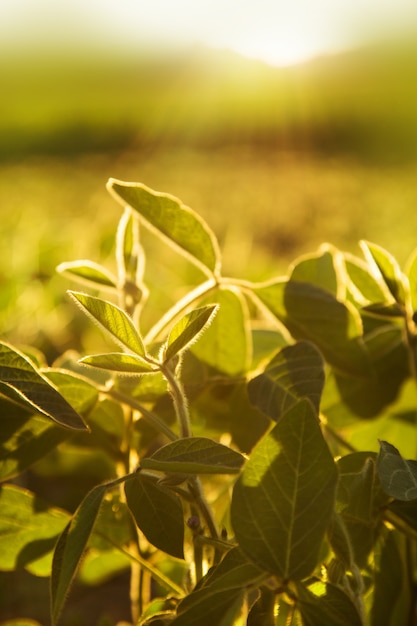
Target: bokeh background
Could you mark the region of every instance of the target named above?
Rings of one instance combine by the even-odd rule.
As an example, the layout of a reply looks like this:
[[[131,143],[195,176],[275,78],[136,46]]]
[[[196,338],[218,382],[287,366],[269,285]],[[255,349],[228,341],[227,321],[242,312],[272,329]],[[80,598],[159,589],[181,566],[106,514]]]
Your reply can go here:
[[[408,0],[312,0],[258,0],[254,1],[122,0],[2,0],[0,7],[0,320],[3,336],[16,343],[37,345],[52,359],[74,341],[70,309],[65,300],[66,281],[54,273],[57,263],[87,257],[113,265],[112,244],[120,210],[104,189],[108,177],[144,182],[154,189],[174,194],[206,218],[221,240],[227,272],[259,280],[286,272],[288,262],[327,241],[358,254],[357,240],[365,238],[387,247],[403,263],[417,244],[417,4]],[[177,280],[161,259],[158,272],[168,293]]]

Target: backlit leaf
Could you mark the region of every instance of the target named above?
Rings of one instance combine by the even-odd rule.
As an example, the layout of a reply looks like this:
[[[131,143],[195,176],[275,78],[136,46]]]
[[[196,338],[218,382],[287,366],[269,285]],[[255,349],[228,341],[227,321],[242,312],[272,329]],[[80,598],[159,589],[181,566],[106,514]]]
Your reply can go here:
[[[6,396],[33,411],[40,413],[56,422],[61,426],[76,430],[88,430],[81,417],[59,392],[46,376],[36,369],[29,359],[16,349],[6,343],[0,342],[0,391]]]
[[[329,292],[319,287],[304,282],[281,280],[275,280],[255,288],[254,293],[262,302],[288,329],[295,339],[303,339],[312,341],[317,347],[329,363],[342,371],[357,375],[367,375],[369,364],[366,352],[361,343],[362,325],[358,312],[348,305],[339,301]]]
[[[13,485],[5,484],[0,487],[0,551],[1,555],[0,564],[0,570],[9,571],[23,567],[40,576],[48,576],[51,570],[52,558],[52,552],[58,536],[68,522],[69,515],[63,510],[49,506],[40,498],[27,490]]]
[[[297,595],[298,597],[297,606],[303,618],[303,626],[364,626],[361,617],[356,607],[349,596],[338,586],[327,583],[322,583],[318,582],[309,588],[299,582],[297,585]]]
[[[339,286],[338,272],[336,266],[336,255],[337,251],[331,248],[328,244],[324,244],[317,253],[303,256],[296,260],[291,270],[290,279],[298,281],[307,282],[320,287],[329,291],[335,296],[338,296]]]
[[[406,300],[406,290],[405,279],[397,262],[394,257],[380,246],[367,241],[361,241],[360,243],[366,259],[372,268],[379,272],[393,297],[395,301],[401,304],[405,304]]]
[[[199,334],[210,324],[218,308],[218,305],[209,305],[193,310],[182,317],[174,326],[171,330],[168,338],[165,353],[165,360],[168,360],[185,349],[198,338]]]
[[[139,213],[141,219],[153,230],[161,235],[206,271],[217,272],[220,265],[220,255],[217,241],[211,230],[202,218],[191,209],[182,204],[180,200],[171,195],[157,192],[139,183],[131,183],[110,179],[107,184],[107,188],[117,201],[124,205],[128,205]]]
[[[86,495],[62,533],[55,548],[53,560],[51,582],[51,616],[53,626],[57,623],[70,588],[80,564],[94,525],[103,499],[107,491],[113,483],[107,483],[95,487]]]
[[[145,356],[145,351],[141,337],[132,320],[124,311],[114,304],[99,298],[78,292],[68,291],[69,294],[80,307],[105,333],[109,334],[116,343],[132,352],[141,356]]]
[[[383,488],[388,495],[402,501],[408,501],[417,499],[417,461],[413,460],[404,460],[397,449],[390,444],[384,441],[380,441],[380,450],[377,461],[377,471]]]
[[[309,400],[301,400],[291,408],[256,446],[234,488],[231,510],[231,520],[240,547],[255,564],[284,579],[301,579],[309,575],[314,570],[334,502],[337,477],[336,466],[321,432],[315,412]]]
[[[396,531],[390,531],[386,530],[386,536],[384,540],[379,558],[378,566],[375,570],[375,587],[373,597],[373,602],[370,614],[370,622],[371,626],[391,626],[394,624],[399,624],[400,620],[395,620],[395,610],[397,602],[405,585],[403,567],[400,551],[396,539]]]
[[[251,337],[249,325],[249,319],[246,303],[239,291],[231,288],[222,288],[217,291],[210,300],[219,304],[219,311],[207,331],[200,337],[198,342],[192,346],[192,352],[200,359],[215,369],[230,376],[237,376],[246,371],[251,360],[252,352]]]
[[[167,488],[143,476],[139,472],[125,483],[126,500],[138,526],[150,543],[159,549],[177,558],[184,558],[183,548],[184,534],[184,523],[182,505],[179,497]]]
[[[417,311],[417,249],[415,249],[407,261],[406,266],[406,274],[409,281],[411,301],[413,311]]]
[[[150,457],[145,457],[141,462],[141,468],[169,472],[174,472],[196,474],[229,474],[238,473],[244,462],[244,457],[239,453],[225,446],[210,439],[202,437],[190,437],[167,444],[159,449]]]
[[[296,344],[284,347],[276,355],[267,365],[263,373],[250,381],[248,385],[249,398],[253,404],[275,421],[301,398],[309,398],[316,410],[319,414],[320,399],[324,384],[324,363],[321,355],[312,343],[301,341]]]
[[[98,264],[88,260],[78,260],[80,261],[66,262],[62,263],[57,267],[57,271],[68,276],[73,279],[79,282],[84,283],[97,288],[105,288],[113,290],[117,289],[117,279],[104,267]]]
[[[159,371],[157,367],[139,356],[125,353],[105,353],[103,354],[90,355],[82,358],[79,362],[90,366],[121,373],[134,375]]]

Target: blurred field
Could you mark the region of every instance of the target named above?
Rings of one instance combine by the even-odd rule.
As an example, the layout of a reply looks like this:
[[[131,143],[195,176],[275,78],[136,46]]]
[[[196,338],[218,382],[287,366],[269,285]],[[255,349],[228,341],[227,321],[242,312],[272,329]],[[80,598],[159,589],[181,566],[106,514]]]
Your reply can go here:
[[[108,176],[143,182],[157,190],[173,193],[204,216],[221,240],[227,273],[259,279],[285,273],[288,263],[300,254],[313,251],[324,241],[357,253],[357,241],[363,237],[384,245],[403,263],[417,244],[417,126],[416,49],[364,49],[293,68],[277,69],[227,53],[195,49],[191,55],[132,60],[108,58],[22,59],[2,66],[2,82],[8,96],[0,102],[0,238],[2,265],[0,269],[0,318],[3,336],[19,343],[34,343],[53,356],[73,342],[72,312],[63,296],[68,283],[53,273],[58,262],[88,257],[112,265],[112,239],[121,211],[104,189]],[[179,276],[158,247],[149,278],[158,277],[161,297],[175,299],[175,290],[187,274]]]

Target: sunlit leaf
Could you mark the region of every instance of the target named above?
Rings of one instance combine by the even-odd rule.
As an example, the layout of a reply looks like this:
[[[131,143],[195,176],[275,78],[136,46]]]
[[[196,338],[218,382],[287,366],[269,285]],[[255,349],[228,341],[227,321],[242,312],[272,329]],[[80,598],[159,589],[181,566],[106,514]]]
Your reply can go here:
[[[192,346],[192,351],[200,359],[215,369],[230,376],[236,376],[245,372],[250,363],[252,350],[249,323],[249,316],[246,303],[238,290],[230,288],[222,288],[217,291],[210,300],[219,304],[219,311],[207,331],[200,337],[198,342]]]
[[[110,179],[107,184],[107,188],[117,201],[124,205],[128,205],[139,213],[141,219],[153,230],[161,235],[200,266],[206,271],[217,272],[220,265],[220,255],[217,241],[211,230],[202,218],[191,209],[183,205],[181,201],[171,195],[157,192],[139,183],[131,183]]]
[[[212,590],[209,588],[196,592],[193,600],[193,604],[187,608],[187,604],[181,604],[179,608],[180,614],[174,620],[169,623],[173,626],[214,626],[230,626],[239,622],[235,621],[239,618],[245,603],[245,591],[240,588],[226,589],[218,589]]]
[[[218,308],[218,305],[209,305],[192,310],[181,318],[174,326],[171,330],[168,337],[165,353],[165,360],[168,360],[188,347],[197,340],[199,335],[211,322]]]
[[[167,444],[159,449],[150,457],[145,457],[141,462],[141,468],[169,472],[174,472],[196,474],[231,474],[238,473],[245,460],[241,454],[225,446],[210,439],[202,437],[190,437]]]
[[[66,370],[53,368],[42,369],[42,373],[55,385],[63,396],[71,405],[78,412],[82,415],[87,415],[97,402],[99,394],[96,386],[87,379],[73,372]]]
[[[107,490],[111,487],[112,483],[95,486],[85,497],[60,536],[54,552],[51,580],[51,617],[53,625],[57,623],[70,588],[78,569],[93,528],[102,502]]]
[[[284,579],[301,579],[309,575],[315,568],[323,538],[334,502],[337,477],[337,470],[321,431],[314,409],[308,400],[301,400],[290,409],[270,432],[256,446],[234,488],[231,511],[232,524],[241,549],[257,565]]]
[[[119,345],[141,356],[145,356],[145,349],[141,337],[132,320],[124,311],[114,304],[99,298],[78,292],[70,291],[68,293],[73,299],[88,316]]]
[[[303,282],[307,282],[327,290],[337,297],[340,291],[339,282],[338,271],[336,267],[336,259],[337,251],[331,248],[328,244],[324,244],[317,253],[303,256],[296,260],[291,268],[290,279]]]
[[[417,311],[417,249],[415,249],[407,261],[406,266],[405,272],[408,278],[410,289],[411,304],[413,311]]]
[[[86,260],[78,260],[80,261],[67,262],[61,263],[57,268],[57,272],[67,275],[78,282],[85,283],[93,287],[100,288],[107,288],[113,290],[117,289],[117,278],[104,267],[92,261]]]
[[[23,567],[40,576],[49,576],[51,571],[52,557],[52,552],[58,536],[68,522],[69,514],[60,509],[48,506],[46,502],[29,491],[13,485],[5,484],[0,487],[0,508],[2,512],[0,516],[0,570],[9,571]]]
[[[150,543],[159,549],[177,558],[184,558],[183,548],[184,534],[184,524],[182,506],[179,497],[167,488],[154,482],[139,473],[125,483],[125,492],[128,505],[135,519],[138,526]]]
[[[344,258],[345,267],[350,281],[347,288],[352,292],[354,299],[362,304],[370,303],[387,302],[391,301],[391,295],[385,283],[379,273],[371,272],[369,266],[360,258],[345,253]]]
[[[158,368],[148,361],[138,355],[123,353],[105,353],[101,354],[91,355],[81,358],[79,362],[90,366],[112,371],[128,375],[129,374],[133,375],[153,372],[157,372]]]
[[[249,398],[255,405],[275,421],[301,398],[309,398],[316,410],[318,415],[320,400],[324,384],[324,363],[321,355],[312,343],[301,341],[296,344],[284,347],[277,354],[267,365],[263,373],[250,381],[248,386]]]
[[[366,258],[371,267],[375,268],[376,272],[379,272],[393,297],[397,303],[404,305],[406,301],[406,291],[405,278],[397,262],[394,257],[380,246],[367,241],[361,241],[360,244]]]
[[[378,474],[385,492],[390,496],[399,500],[408,501],[417,499],[417,461],[413,460],[404,460],[397,449],[392,445],[384,441],[380,441],[380,451],[378,456],[377,465]]]
[[[301,583],[297,583],[296,589],[298,598],[297,607],[301,614],[303,619],[303,626],[363,626],[363,621],[355,605],[350,598],[340,587],[327,583],[317,583],[309,588]]]
[[[87,430],[87,427],[81,417],[59,392],[53,384],[19,351],[6,343],[0,342],[0,391],[8,397],[31,410],[38,412],[56,422],[61,426],[76,430]]]
[[[323,289],[307,283],[282,279],[263,284],[254,289],[254,293],[262,302],[288,329],[295,339],[303,339],[312,341],[319,349],[329,363],[342,371],[357,375],[367,375],[369,364],[366,352],[361,343],[362,325],[358,311],[339,301],[330,293]]]

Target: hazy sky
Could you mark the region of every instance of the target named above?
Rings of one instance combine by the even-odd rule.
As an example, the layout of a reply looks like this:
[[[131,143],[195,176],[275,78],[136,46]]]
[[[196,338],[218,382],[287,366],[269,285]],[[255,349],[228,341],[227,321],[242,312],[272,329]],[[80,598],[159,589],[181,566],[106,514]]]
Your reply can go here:
[[[312,56],[345,48],[369,35],[374,36],[381,32],[391,33],[417,25],[417,0],[177,0],[0,0],[0,41],[3,45],[13,43],[22,49],[48,42],[53,45],[64,44],[76,45],[85,39],[96,40],[105,39],[110,44],[147,43],[159,46],[170,44],[186,45],[193,42],[202,42],[215,47],[230,48],[248,56],[259,58],[275,64],[285,64],[305,59]]]

